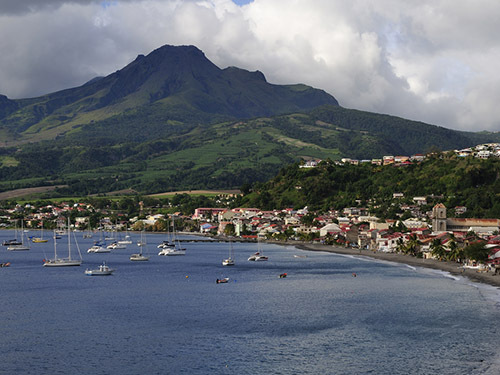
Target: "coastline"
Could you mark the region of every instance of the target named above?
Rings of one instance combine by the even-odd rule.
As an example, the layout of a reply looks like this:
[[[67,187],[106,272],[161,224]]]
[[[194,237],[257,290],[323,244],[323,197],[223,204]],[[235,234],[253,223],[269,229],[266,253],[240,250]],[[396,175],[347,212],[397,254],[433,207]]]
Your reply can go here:
[[[458,263],[446,261],[440,261],[433,259],[426,259],[418,258],[402,254],[377,252],[369,250],[363,250],[326,245],[316,244],[294,244],[294,246],[300,249],[310,251],[320,251],[347,255],[369,257],[375,259],[404,264],[412,266],[434,269],[447,272],[453,275],[465,277],[474,282],[486,284],[496,287],[500,287],[500,275],[495,275],[490,272],[477,272],[477,270],[461,268]]]

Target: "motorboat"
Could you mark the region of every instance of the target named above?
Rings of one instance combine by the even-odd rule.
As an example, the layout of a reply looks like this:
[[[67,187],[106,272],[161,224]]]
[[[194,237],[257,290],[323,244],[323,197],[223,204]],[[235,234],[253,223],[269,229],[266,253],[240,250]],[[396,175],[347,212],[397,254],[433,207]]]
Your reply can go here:
[[[226,278],[218,279],[216,279],[216,283],[218,284],[223,283],[228,283],[229,279],[227,276]]]
[[[114,269],[112,269],[107,265],[104,263],[101,265],[96,269],[87,269],[85,270],[85,274],[89,276],[107,276],[112,275],[112,274],[114,271]]]
[[[248,258],[248,261],[254,261],[258,258],[256,257],[260,257],[261,256],[260,252],[257,252],[253,254]]]
[[[105,247],[102,245],[98,243],[95,244],[87,250],[87,253],[109,253],[110,251],[110,249]]]
[[[158,255],[173,256],[185,255],[186,253],[186,249],[184,248],[177,247],[173,248],[165,248],[161,250],[158,254]]]
[[[162,249],[175,247],[175,244],[167,240],[162,241],[158,246],[157,244],[157,248]]]
[[[113,250],[120,249],[125,249],[127,248],[125,244],[119,244],[121,243],[114,241],[116,242],[114,242],[107,246],[107,249]]]

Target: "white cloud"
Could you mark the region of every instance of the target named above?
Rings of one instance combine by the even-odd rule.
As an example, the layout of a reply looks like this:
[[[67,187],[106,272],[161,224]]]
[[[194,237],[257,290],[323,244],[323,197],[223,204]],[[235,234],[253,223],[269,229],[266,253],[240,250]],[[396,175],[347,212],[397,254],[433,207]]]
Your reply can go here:
[[[146,54],[164,44],[192,44],[203,50],[209,59],[222,68],[231,65],[263,72],[271,83],[305,83],[329,92],[347,107],[386,113],[454,128],[474,130],[500,130],[499,114],[500,81],[497,77],[496,66],[500,53],[496,15],[500,14],[500,3],[490,0],[435,1],[367,0],[256,0],[242,7],[229,0],[127,0],[101,1],[55,0],[43,2],[35,1],[6,0],[0,4],[0,32],[7,37],[0,39],[0,93],[13,97],[33,96],[81,84],[97,75],[106,75],[122,67],[134,59],[137,54]]]

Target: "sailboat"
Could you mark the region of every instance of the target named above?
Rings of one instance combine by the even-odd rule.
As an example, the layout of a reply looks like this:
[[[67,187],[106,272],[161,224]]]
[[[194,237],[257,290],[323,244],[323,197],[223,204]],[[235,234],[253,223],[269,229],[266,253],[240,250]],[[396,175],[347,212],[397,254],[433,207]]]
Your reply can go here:
[[[23,220],[21,220],[21,242],[22,243],[18,244],[9,245],[7,248],[8,251],[29,251],[30,249],[30,247],[29,246],[24,244],[24,240],[25,236],[23,225]]]
[[[260,240],[258,240],[258,251],[250,256],[248,259],[250,261],[267,261],[268,259],[268,257],[263,254],[262,246],[261,245]]]
[[[13,239],[8,240],[4,240],[2,244],[4,246],[20,245],[23,243],[17,239],[17,220],[15,223],[15,238]]]
[[[41,233],[40,237],[33,237],[32,240],[33,243],[44,243],[48,242],[48,239],[44,239],[43,236],[43,220],[41,223]]]
[[[54,259],[45,260],[43,266],[46,267],[54,267],[75,266],[79,266],[82,264],[81,255],[80,253],[80,259],[71,259],[71,245],[70,226],[69,217],[68,220],[68,258],[59,258],[57,254],[57,242],[54,238]],[[78,244],[75,237],[75,242],[79,252]],[[56,232],[54,232],[54,237],[56,237]]]
[[[126,228],[125,236],[124,239],[118,241],[117,243],[121,245],[125,245],[132,244],[132,241],[130,235],[128,235],[128,229]]]
[[[180,241],[177,238],[175,228],[175,220],[173,216],[172,217],[173,233],[172,237],[172,241],[174,245],[173,247],[166,247],[157,255],[176,256],[181,255],[185,255],[186,251],[186,248],[181,247]]]
[[[149,259],[150,258],[144,255],[143,254],[143,247],[147,246],[144,238],[144,231],[142,231],[141,234],[141,239],[139,243],[138,244],[140,251],[139,253],[131,254],[129,259],[132,261],[148,261]]]
[[[222,263],[223,266],[234,266],[235,264],[234,255],[234,251],[233,246],[231,241],[230,244],[229,257],[223,260]]]
[[[87,232],[83,234],[83,238],[92,238],[92,235],[90,223],[90,219],[89,218],[89,223],[88,227]]]

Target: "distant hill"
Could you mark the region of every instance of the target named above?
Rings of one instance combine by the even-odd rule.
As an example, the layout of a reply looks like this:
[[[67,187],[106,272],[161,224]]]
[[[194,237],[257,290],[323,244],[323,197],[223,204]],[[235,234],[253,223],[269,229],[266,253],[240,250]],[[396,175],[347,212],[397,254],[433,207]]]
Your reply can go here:
[[[150,193],[188,189],[232,189],[272,178],[282,167],[303,159],[373,158],[389,154],[409,155],[434,150],[447,150],[500,140],[499,133],[477,133],[461,132],[396,117],[342,108],[334,97],[321,90],[302,85],[270,85],[261,72],[250,72],[234,67],[220,69],[208,60],[200,50],[192,46],[164,46],[145,56],[139,56],[124,68],[105,77],[97,77],[84,85],[35,98],[12,100],[0,95],[0,191],[43,186],[63,186],[50,194],[69,195],[85,195],[132,189],[139,192]]]

